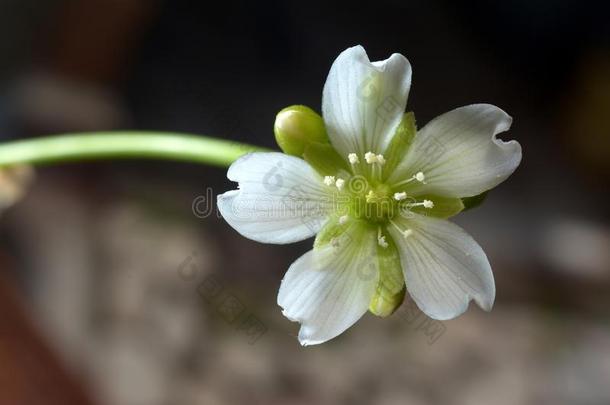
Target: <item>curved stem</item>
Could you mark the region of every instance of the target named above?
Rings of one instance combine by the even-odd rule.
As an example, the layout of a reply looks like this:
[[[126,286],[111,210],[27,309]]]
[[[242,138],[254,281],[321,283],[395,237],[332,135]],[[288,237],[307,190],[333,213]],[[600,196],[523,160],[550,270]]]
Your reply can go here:
[[[256,151],[267,151],[267,149],[237,142],[190,134],[140,131],[111,131],[105,132],[77,133],[13,141],[0,144],[0,167],[21,164],[46,164],[82,160],[138,158],[149,159],[163,159],[208,164],[223,167],[227,167],[239,157],[246,153]]]

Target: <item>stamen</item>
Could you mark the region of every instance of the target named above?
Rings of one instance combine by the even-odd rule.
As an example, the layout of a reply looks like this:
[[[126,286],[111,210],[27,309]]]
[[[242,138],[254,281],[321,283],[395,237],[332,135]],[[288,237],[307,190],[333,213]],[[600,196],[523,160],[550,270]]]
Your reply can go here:
[[[338,218],[340,219],[338,221],[340,225],[344,225],[348,220],[349,219],[348,215],[344,215]]]
[[[378,161],[378,157],[374,153],[369,151],[370,152],[365,153],[364,157],[367,163],[370,164],[376,163]]]
[[[425,180],[425,176],[423,172],[419,171],[410,178],[394,184],[394,186],[404,185],[405,184],[411,183],[413,181],[417,181],[423,184],[426,184]]]
[[[382,154],[377,154],[379,155],[376,155],[377,162],[381,165],[383,165],[387,162]]]
[[[406,199],[407,197],[407,193],[405,192],[396,192],[393,197],[396,201],[400,201]]]
[[[345,184],[345,180],[340,178],[338,178],[335,183],[336,187],[340,190],[342,190]]]
[[[404,230],[397,225],[394,221],[390,220],[390,222],[401,234],[405,239],[409,237],[413,234],[413,231],[410,229],[404,229]]]
[[[330,186],[334,184],[335,184],[335,177],[333,176],[325,176],[323,181],[325,185]]]
[[[379,246],[383,247],[381,248],[386,248],[389,246],[384,235],[381,234],[381,228],[378,228],[378,234],[377,239]]]
[[[352,164],[356,164],[360,163],[358,155],[355,153],[349,153],[348,155],[348,159],[351,165]]]
[[[385,236],[380,236],[382,237],[378,238],[378,244],[383,248],[387,248],[389,246],[386,240]]]
[[[434,207],[434,205],[433,201],[429,200],[423,200],[423,202],[412,203],[405,205],[408,207],[406,208],[411,208],[415,207],[422,206],[425,208],[429,209]]]

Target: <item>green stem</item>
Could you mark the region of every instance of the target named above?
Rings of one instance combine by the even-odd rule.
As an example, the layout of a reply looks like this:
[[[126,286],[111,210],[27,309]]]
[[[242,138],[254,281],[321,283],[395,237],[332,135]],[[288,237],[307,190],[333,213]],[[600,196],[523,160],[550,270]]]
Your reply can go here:
[[[191,134],[139,131],[111,131],[107,132],[77,133],[13,141],[0,144],[0,167],[21,164],[47,164],[82,160],[139,158],[148,159],[165,159],[227,167],[243,154],[254,151],[268,151],[263,148],[236,142]]]

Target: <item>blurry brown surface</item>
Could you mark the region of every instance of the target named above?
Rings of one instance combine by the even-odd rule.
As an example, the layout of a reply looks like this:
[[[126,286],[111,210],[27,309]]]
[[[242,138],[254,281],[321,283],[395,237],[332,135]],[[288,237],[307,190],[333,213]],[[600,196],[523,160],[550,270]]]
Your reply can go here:
[[[78,381],[65,370],[56,355],[51,351],[30,321],[28,313],[25,309],[24,304],[6,271],[7,264],[5,259],[0,256],[0,265],[2,269],[0,273],[0,404],[13,405],[86,405],[92,403],[85,391]]]

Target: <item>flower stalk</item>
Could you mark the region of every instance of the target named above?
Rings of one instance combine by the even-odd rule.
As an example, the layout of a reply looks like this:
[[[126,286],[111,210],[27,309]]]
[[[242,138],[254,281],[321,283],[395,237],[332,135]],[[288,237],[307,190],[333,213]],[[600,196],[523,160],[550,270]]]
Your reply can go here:
[[[0,167],[12,166],[22,164],[39,165],[75,161],[109,159],[160,159],[212,165],[220,167],[227,167],[243,154],[256,151],[268,151],[268,149],[242,143],[209,137],[182,133],[135,131],[109,131],[107,132],[96,132],[67,134],[13,141],[0,144]]]

